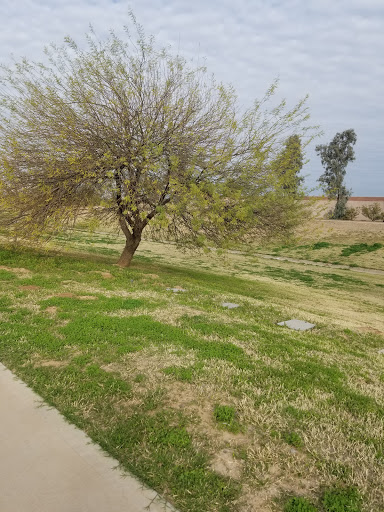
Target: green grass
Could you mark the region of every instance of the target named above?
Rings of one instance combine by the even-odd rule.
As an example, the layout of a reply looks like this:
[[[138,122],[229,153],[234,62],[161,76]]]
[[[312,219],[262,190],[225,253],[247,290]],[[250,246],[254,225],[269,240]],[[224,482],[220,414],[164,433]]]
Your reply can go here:
[[[198,373],[200,366],[196,365],[189,367],[178,367],[172,366],[168,367],[163,370],[166,375],[169,375],[180,381],[188,382],[192,382]]]
[[[349,488],[343,489],[333,489],[327,490],[324,494],[322,498],[322,504],[326,512],[361,512],[361,507],[362,499],[357,489],[353,487]]]
[[[284,506],[284,512],[361,512],[362,510],[361,506],[363,501],[359,491],[354,487],[349,487],[345,488],[333,488],[325,490],[320,499],[316,500],[318,503],[316,507],[311,501],[304,497],[300,496],[292,497],[287,500]]]
[[[318,510],[315,506],[310,503],[310,501],[303,497],[293,497],[288,500],[284,507],[284,512],[318,512]]]
[[[370,242],[356,241],[358,242],[350,244],[344,243],[332,243],[328,241],[321,240],[310,245],[297,245],[293,244],[272,248],[267,248],[259,247],[258,251],[265,253],[282,257],[289,257],[297,259],[306,260],[337,265],[347,265],[351,267],[364,267],[384,270],[383,252],[384,244],[381,237],[373,243],[370,235],[368,233],[365,238],[363,232],[360,238],[370,240]]]
[[[265,275],[266,275],[286,281],[292,281],[302,283],[307,286],[321,288],[338,288],[340,284],[347,285],[351,284],[361,286],[366,286],[367,284],[365,281],[345,275],[324,272],[312,270],[299,271],[295,269],[288,269],[272,267],[266,267],[264,271]]]
[[[375,243],[370,245],[365,243],[361,243],[357,244],[354,244],[344,248],[341,252],[341,256],[345,256],[346,257],[352,255],[350,254],[362,253],[373,252],[378,250],[382,248],[383,244],[379,243]]]
[[[301,448],[303,445],[303,441],[299,434],[295,432],[285,432],[284,434],[283,432],[283,437],[284,441],[288,443],[290,445],[296,448]]]
[[[0,269],[0,282],[3,281],[11,281],[16,279],[16,276],[11,272],[6,270]]]
[[[312,246],[312,250],[316,250],[320,249],[327,248],[331,247],[332,244],[328,242],[320,241],[322,242],[317,242]]]
[[[181,511],[236,512],[247,488],[254,497],[262,486],[269,489],[272,502],[280,499],[277,510],[339,512],[340,506],[351,512],[377,510],[384,488],[382,481],[384,404],[382,397],[383,370],[378,351],[384,344],[380,334],[361,332],[353,322],[361,316],[363,325],[369,325],[383,313],[380,287],[384,285],[382,276],[352,277],[347,271],[325,272],[280,264],[273,266],[239,256],[235,268],[204,260],[173,264],[170,249],[165,256],[150,251],[137,255],[130,270],[112,266],[114,259],[107,254],[93,255],[92,239],[105,244],[107,237],[76,232],[69,243],[77,247],[90,245],[89,255],[75,256],[58,252],[0,249],[0,266],[28,269],[31,277],[0,269],[0,360],[75,424],[79,426],[126,468],[174,503]],[[347,330],[324,305],[325,301],[351,301],[356,293],[359,313],[351,313],[351,324]],[[240,478],[215,469],[215,457],[226,449],[241,461]],[[293,315],[310,321],[317,314],[315,331],[297,332],[275,325]],[[308,477],[315,495],[297,497],[291,485],[299,485]],[[165,288],[180,285],[189,292],[171,295]],[[225,310],[220,304],[229,301],[242,305],[235,310]],[[112,274],[111,280],[103,277],[105,270]],[[147,279],[146,274],[157,274],[157,279]],[[20,289],[33,284],[37,290]],[[288,489],[289,501],[282,503]]]
[[[238,494],[238,487],[235,483],[212,472],[208,466],[208,458],[202,454],[197,452],[193,446],[191,437],[185,428],[185,423],[182,417],[162,412],[151,416],[135,413],[127,420],[119,422],[113,426],[109,435],[100,440],[103,448],[120,458],[126,454],[126,467],[143,479],[147,480],[148,484],[155,488],[167,487],[172,495],[185,496],[188,500],[188,510],[199,512],[210,506],[207,502],[207,495],[219,503],[219,510],[230,510],[226,504],[234,500]],[[151,458],[143,457],[142,451],[144,447],[151,453]],[[154,473],[153,467],[157,469]]]
[[[226,405],[220,405],[216,404],[214,408],[213,414],[216,421],[221,427],[231,432],[236,433],[240,431],[241,427],[237,419],[236,411],[234,407]]]

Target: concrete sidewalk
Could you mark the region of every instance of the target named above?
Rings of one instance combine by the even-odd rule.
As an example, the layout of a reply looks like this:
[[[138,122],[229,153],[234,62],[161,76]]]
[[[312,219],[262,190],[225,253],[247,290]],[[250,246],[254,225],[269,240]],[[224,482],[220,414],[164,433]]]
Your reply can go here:
[[[170,512],[176,510],[161,500],[154,491],[146,489],[133,477],[123,475],[116,467],[119,462],[109,457],[80,430],[66,422],[55,409],[42,406],[42,399],[37,395],[0,363],[0,512]]]

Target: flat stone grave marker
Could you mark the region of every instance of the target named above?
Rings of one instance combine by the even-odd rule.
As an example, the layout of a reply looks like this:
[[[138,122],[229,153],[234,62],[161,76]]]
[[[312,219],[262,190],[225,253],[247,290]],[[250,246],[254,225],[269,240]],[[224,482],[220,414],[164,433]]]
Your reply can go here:
[[[186,292],[187,290],[177,286],[178,287],[170,288],[166,288],[167,291],[171,291],[175,293],[182,292]]]
[[[384,347],[383,349],[379,349],[378,352],[380,354],[384,354]]]
[[[232,309],[240,307],[239,306],[239,304],[232,303],[228,302],[224,302],[223,304],[222,302],[222,307],[224,307],[228,309]]]
[[[296,319],[291,319],[291,320],[280,322],[276,325],[285,326],[286,326],[291,329],[301,331],[305,331],[311,329],[315,327],[315,324],[312,324],[308,322]]]

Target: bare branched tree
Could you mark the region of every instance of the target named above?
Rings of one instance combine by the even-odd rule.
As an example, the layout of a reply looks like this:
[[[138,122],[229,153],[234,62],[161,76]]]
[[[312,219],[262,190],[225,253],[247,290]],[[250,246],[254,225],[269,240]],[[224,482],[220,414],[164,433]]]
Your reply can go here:
[[[310,140],[313,129],[304,125],[309,118],[305,100],[288,110],[284,101],[268,110],[264,104],[274,95],[277,84],[273,84],[263,98],[241,114],[233,88],[219,84],[207,77],[205,68],[192,66],[179,56],[172,56],[167,50],[156,50],[153,38],[146,38],[132,14],[132,21],[139,38],[134,43],[127,28],[125,41],[113,34],[101,43],[92,31],[87,37],[88,45],[84,50],[68,37],[63,47],[50,46],[46,51],[49,64],[21,62],[2,69],[0,96],[0,212],[2,223],[19,236],[35,236],[67,227],[79,213],[118,224],[126,237],[126,244],[119,261],[120,266],[128,266],[141,240],[144,229],[151,230],[152,236],[169,237],[187,245],[201,247],[211,245],[222,247],[258,235],[280,235],[289,231],[298,221],[303,202],[288,192],[290,186],[282,179],[295,179],[291,173],[277,173],[271,163],[281,151],[287,138],[293,134]]]

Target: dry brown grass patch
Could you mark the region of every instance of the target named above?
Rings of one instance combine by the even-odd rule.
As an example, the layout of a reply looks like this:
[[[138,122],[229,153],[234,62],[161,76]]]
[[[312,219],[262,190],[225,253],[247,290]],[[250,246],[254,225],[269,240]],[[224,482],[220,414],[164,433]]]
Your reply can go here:
[[[214,455],[211,465],[211,468],[218,473],[224,476],[232,478],[236,480],[240,480],[242,474],[244,462],[240,460],[235,458],[232,450],[228,448],[225,448],[220,451]]]
[[[59,308],[55,306],[52,306],[48,307],[43,311],[53,317],[57,314],[58,309]]]
[[[92,273],[96,273],[100,275],[105,279],[112,279],[115,277],[108,271],[89,271]]]
[[[14,273],[17,277],[24,278],[28,278],[32,276],[32,272],[29,270],[25,268],[11,267],[0,265],[0,269],[8,271]]]
[[[139,310],[129,309],[121,309],[106,313],[104,313],[106,316],[123,318],[139,316],[148,316],[152,314],[152,310],[145,308],[141,307]]]
[[[367,221],[345,221],[333,220],[317,219],[310,222],[307,226],[301,237],[301,241],[311,241],[315,242],[319,240],[328,240],[333,243],[336,239],[340,243],[350,244],[355,243],[359,243],[363,241],[379,240],[384,239],[384,224]]]
[[[366,332],[370,333],[377,334],[381,335],[384,334],[384,331],[379,330],[371,327],[360,327],[358,330],[362,332]]]
[[[131,379],[138,373],[144,374],[147,378],[144,385],[150,388],[152,384],[156,386],[161,384],[170,379],[161,371],[165,368],[171,366],[181,366],[192,365],[195,361],[195,354],[191,351],[186,352],[181,355],[179,349],[177,352],[173,346],[164,346],[160,348],[155,346],[149,346],[137,352],[131,353],[127,356],[123,357],[119,363],[111,363],[102,367],[107,371],[117,371],[124,378]]]
[[[150,313],[152,318],[157,321],[175,326],[179,324],[178,320],[184,316],[196,316],[204,313],[200,310],[187,306],[175,304],[167,304],[167,306],[162,308],[158,308]]]
[[[35,367],[45,367],[60,368],[68,366],[69,363],[67,361],[51,360],[44,360],[34,364]]]

